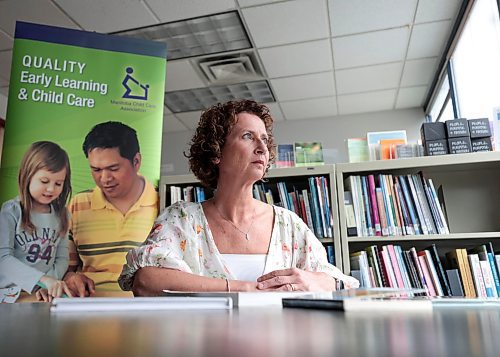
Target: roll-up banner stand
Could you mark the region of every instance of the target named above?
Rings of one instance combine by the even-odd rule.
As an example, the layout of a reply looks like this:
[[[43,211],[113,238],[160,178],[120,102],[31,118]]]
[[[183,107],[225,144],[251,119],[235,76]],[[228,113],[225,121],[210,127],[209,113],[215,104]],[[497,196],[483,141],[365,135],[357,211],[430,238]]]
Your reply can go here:
[[[109,35],[17,21],[16,27],[3,151],[0,172],[0,204],[18,195],[17,179],[20,162],[29,145],[35,141],[46,140],[55,142],[68,152],[71,166],[73,193],[93,188],[95,184],[92,178],[88,162],[82,150],[83,140],[92,127],[101,122],[119,121],[137,130],[142,158],[140,173],[157,185],[159,180],[160,169],[166,61],[166,44],[114,35]]]

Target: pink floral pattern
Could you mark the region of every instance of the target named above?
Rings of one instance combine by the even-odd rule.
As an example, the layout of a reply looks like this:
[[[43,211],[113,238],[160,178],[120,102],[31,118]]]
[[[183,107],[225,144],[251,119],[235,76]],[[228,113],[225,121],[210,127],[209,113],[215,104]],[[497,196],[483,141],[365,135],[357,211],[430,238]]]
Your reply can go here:
[[[233,273],[223,264],[222,257],[215,244],[212,234],[200,203],[189,203],[180,201],[164,210],[162,214],[157,218],[154,228],[147,239],[141,246],[131,250],[127,255],[127,262],[119,279],[120,286],[125,290],[131,290],[135,273],[140,268],[150,266],[169,268],[209,277],[226,279],[234,279]],[[345,275],[336,267],[328,263],[325,248],[308,227],[295,213],[277,206],[273,206],[276,218],[272,233],[271,241],[265,265],[264,274],[275,270],[296,267],[304,270],[327,273],[334,278],[342,280],[349,287],[356,287],[359,282],[355,279]]]

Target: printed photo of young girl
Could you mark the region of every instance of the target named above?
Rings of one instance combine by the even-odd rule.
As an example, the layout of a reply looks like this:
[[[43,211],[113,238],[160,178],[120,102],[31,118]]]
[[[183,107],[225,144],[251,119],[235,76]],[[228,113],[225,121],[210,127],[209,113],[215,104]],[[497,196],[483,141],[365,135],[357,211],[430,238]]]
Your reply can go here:
[[[30,294],[35,293],[38,300],[49,301],[64,294],[71,297],[71,292],[62,280],[68,266],[69,255],[68,250],[68,238],[69,216],[66,205],[71,193],[71,172],[67,153],[57,144],[47,141],[40,141],[32,144],[23,157],[18,174],[19,195],[3,204],[0,213],[0,288],[18,287]]]

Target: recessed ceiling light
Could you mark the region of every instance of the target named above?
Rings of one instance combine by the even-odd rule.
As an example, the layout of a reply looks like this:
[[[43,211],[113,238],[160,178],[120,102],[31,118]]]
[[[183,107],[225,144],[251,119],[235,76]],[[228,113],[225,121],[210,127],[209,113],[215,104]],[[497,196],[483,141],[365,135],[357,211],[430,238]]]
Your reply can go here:
[[[267,80],[252,82],[210,87],[168,92],[165,93],[165,105],[174,113],[187,112],[191,111],[204,110],[215,104],[226,102],[230,100],[249,99],[262,103],[276,102]]]
[[[237,11],[227,12],[156,25],[131,30],[115,32],[115,34],[120,34],[138,38],[143,38],[155,41],[164,42],[167,44],[167,59],[171,60],[237,50],[251,48],[251,43],[239,15]]]

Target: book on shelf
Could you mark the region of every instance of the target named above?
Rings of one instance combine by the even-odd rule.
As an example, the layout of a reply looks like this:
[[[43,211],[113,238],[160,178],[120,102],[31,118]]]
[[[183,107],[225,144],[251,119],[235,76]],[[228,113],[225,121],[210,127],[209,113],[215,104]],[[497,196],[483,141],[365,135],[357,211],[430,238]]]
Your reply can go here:
[[[467,250],[471,253],[477,254],[481,268],[481,271],[485,285],[485,288],[487,297],[498,297],[497,286],[497,281],[495,281],[496,269],[493,269],[488,255],[488,250],[485,244]],[[496,276],[496,280],[498,280],[498,276]],[[495,274],[492,272],[495,270]]]
[[[443,291],[443,296],[451,296],[452,294],[450,286],[442,264],[440,259],[436,245],[433,243],[428,247],[424,249],[429,252],[430,257],[434,265],[439,281],[441,287]]]
[[[471,269],[468,256],[463,261],[462,256],[464,249],[455,249],[446,253],[447,264],[442,262],[436,244],[432,243],[429,247],[418,251],[415,247],[404,249],[398,244],[388,244],[380,246],[374,245],[369,246],[362,250],[350,252],[351,271],[359,271],[361,287],[387,287],[405,289],[423,289],[428,296],[454,296],[448,276],[447,269],[456,270],[454,284],[459,283],[462,289],[453,288],[457,291],[463,291],[467,297],[486,297],[490,295],[474,294],[475,288],[471,274],[470,280],[473,285],[472,292],[467,284],[467,268]],[[496,291],[495,279],[491,271],[490,261],[484,253],[481,273],[484,281],[484,271],[488,268],[490,281],[485,283],[493,297]],[[485,250],[485,247],[479,246],[475,249]]]
[[[347,141],[347,148],[349,160],[350,163],[358,162],[362,162],[369,161],[369,156],[367,140],[366,138],[348,138]]]
[[[417,157],[424,156],[424,150],[422,145],[418,144],[398,144],[396,145],[395,146],[395,158],[399,159],[406,158],[412,158]]]
[[[275,166],[278,168],[287,167],[293,167],[295,166],[295,162],[294,145],[292,144],[278,144],[277,147],[277,155],[276,162]]]
[[[322,145],[320,142],[297,142],[294,144],[295,154],[295,166],[310,166],[323,165],[324,163]]]
[[[381,139],[379,143],[380,145],[380,158],[381,160],[385,160],[396,159],[396,149],[397,145],[407,144],[406,143],[406,139]]]
[[[358,237],[379,236],[394,236],[440,234],[450,234],[445,213],[442,208],[442,204],[439,200],[432,180],[427,178],[422,172],[418,174],[396,175],[387,174],[369,175],[350,175],[344,181],[344,185],[347,191],[351,192]]]
[[[399,139],[405,142],[406,144],[407,140],[406,130],[398,130],[396,131],[389,131],[371,132],[367,132],[367,141],[369,153],[369,159],[372,161],[376,160],[380,160],[381,156],[380,147],[380,140],[390,140]]]
[[[325,237],[332,238],[334,222],[329,187],[327,178],[322,176],[309,176],[301,183],[288,183],[284,181],[276,182],[274,190],[279,198],[278,205],[295,213],[304,221],[317,237]],[[268,203],[273,204],[272,190],[260,183],[254,185],[254,197]],[[267,182],[266,185],[272,185]]]
[[[476,293],[478,297],[487,297],[487,293],[485,283],[483,276],[482,269],[479,259],[478,254],[472,253],[467,255],[469,262],[473,281]]]
[[[465,295],[462,284],[461,285],[460,273],[458,269],[447,269],[446,272],[449,283],[451,294],[450,296],[465,296]]]
[[[350,191],[344,191],[344,204],[346,219],[347,234],[349,237],[352,236],[357,236],[357,230],[356,221],[353,203],[352,192]]]

